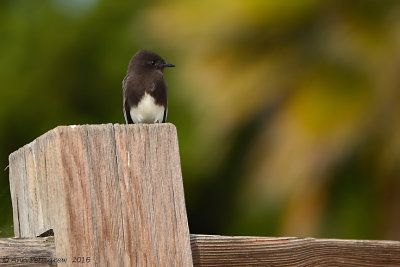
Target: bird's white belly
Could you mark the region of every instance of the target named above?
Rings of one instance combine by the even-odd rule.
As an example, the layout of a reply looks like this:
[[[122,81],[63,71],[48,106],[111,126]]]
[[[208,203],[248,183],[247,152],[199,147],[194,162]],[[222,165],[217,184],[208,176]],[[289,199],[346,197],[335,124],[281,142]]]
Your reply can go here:
[[[155,103],[155,99],[150,95],[146,93],[145,94],[136,107],[132,107],[130,110],[130,114],[132,119],[134,123],[156,123],[156,122],[160,123],[163,121],[164,113],[164,107]]]

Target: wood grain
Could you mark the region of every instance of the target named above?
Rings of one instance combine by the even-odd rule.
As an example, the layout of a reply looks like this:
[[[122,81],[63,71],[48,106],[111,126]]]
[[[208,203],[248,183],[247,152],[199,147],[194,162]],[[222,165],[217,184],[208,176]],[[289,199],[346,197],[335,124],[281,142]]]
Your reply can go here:
[[[205,235],[191,235],[191,242],[193,262],[193,266],[400,266],[400,242],[396,241],[350,240],[330,239],[300,238],[285,237],[277,238]]]
[[[400,266],[400,241],[354,240],[299,238],[289,238],[285,237],[279,238],[230,236],[200,235],[191,234],[191,247],[193,255],[194,266]],[[29,259],[33,257],[52,260],[62,260],[55,258],[54,238],[47,237],[32,239],[0,239],[0,266],[5,264],[1,262],[2,258],[14,255]],[[16,266],[9,263],[8,266]]]
[[[57,265],[57,260],[55,256],[55,252],[54,237],[46,237],[44,238],[33,238],[29,239],[9,238],[4,238],[0,239],[0,266],[33,266],[37,267],[42,266],[53,266]]]
[[[192,262],[181,171],[176,128],[171,124],[131,125],[101,125],[61,126],[52,130],[10,155],[10,184],[13,207],[15,236],[20,237],[35,237],[50,229],[54,230],[57,257],[64,257],[71,261],[75,257],[89,257],[91,266],[191,266]]]

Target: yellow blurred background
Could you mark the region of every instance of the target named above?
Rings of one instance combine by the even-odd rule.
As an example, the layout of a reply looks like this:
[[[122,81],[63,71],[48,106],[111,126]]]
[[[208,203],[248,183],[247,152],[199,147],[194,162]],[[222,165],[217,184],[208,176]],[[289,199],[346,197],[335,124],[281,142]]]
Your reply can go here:
[[[7,166],[7,155],[51,128],[66,124],[123,123],[121,83],[131,56],[139,49],[153,50],[178,67],[166,70],[165,76],[169,87],[169,121],[177,126],[179,139],[189,223],[191,233],[236,235],[301,236],[400,240],[400,2],[387,0],[327,1],[305,0],[294,1],[262,0],[198,1],[140,1],[104,0],[43,0],[39,1],[0,1],[0,145],[1,162]],[[12,214],[6,170],[1,180],[0,236],[12,236]]]

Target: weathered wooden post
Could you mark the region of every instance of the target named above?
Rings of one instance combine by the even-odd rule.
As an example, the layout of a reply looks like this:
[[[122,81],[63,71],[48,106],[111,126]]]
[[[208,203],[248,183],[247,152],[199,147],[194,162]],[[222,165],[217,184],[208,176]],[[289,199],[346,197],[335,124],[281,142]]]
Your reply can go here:
[[[56,256],[68,259],[66,265],[72,265],[73,261],[83,262],[87,265],[100,266],[192,266],[190,239],[186,213],[176,129],[172,124],[130,125],[107,124],[106,125],[60,126],[48,132],[10,155],[10,184],[13,207],[15,237],[29,238],[36,237],[50,229],[54,231]]]

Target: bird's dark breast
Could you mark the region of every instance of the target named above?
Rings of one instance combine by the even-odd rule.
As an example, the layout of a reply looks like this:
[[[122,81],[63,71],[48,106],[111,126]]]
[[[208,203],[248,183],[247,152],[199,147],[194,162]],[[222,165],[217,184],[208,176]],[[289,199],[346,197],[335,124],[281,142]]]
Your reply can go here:
[[[163,77],[161,76],[154,80],[154,84],[148,89],[145,91],[149,94],[155,99],[155,103],[159,105],[161,105],[165,107],[167,104],[167,86],[165,81]]]
[[[143,74],[128,76],[124,84],[124,93],[127,101],[130,107],[137,106],[145,94],[146,93],[151,95],[155,99],[155,103],[159,105],[166,106],[167,104],[167,86],[163,77],[162,73],[158,72],[146,73],[144,76]]]

